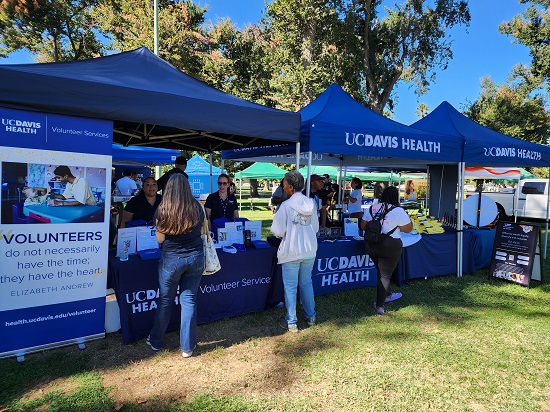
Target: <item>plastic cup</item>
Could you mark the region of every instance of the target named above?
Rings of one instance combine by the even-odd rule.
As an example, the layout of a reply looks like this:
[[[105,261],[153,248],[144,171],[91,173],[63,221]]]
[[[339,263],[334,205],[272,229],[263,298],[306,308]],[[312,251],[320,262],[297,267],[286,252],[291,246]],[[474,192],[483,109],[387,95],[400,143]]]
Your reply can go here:
[[[122,249],[121,251],[120,249],[120,254],[119,256],[121,261],[128,261],[129,258],[128,249]]]

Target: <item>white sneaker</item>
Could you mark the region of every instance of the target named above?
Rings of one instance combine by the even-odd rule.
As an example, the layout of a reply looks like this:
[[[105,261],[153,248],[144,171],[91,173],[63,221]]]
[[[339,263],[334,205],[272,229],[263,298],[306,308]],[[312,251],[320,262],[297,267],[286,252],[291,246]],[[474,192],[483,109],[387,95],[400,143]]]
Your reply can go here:
[[[309,327],[310,325],[310,327],[315,325],[316,323],[316,318],[314,315],[313,317],[308,317],[307,319],[307,323]]]
[[[192,356],[193,354],[192,350],[191,352],[182,352],[182,357],[184,358],[188,358]]]
[[[291,332],[295,333],[299,332],[299,330],[297,324],[288,324],[288,330]]]
[[[297,324],[288,324],[284,317],[283,319],[280,320],[279,324],[282,328],[294,333],[300,332],[299,331]]]

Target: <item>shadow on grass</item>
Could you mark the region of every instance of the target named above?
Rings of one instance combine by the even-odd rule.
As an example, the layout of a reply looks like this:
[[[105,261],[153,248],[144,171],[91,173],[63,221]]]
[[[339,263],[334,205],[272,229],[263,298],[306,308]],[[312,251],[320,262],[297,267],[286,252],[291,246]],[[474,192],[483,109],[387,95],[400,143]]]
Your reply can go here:
[[[72,352],[68,347],[63,349],[55,350],[37,354],[29,355],[24,363],[19,363],[13,358],[1,361],[2,377],[3,382],[0,386],[0,406],[6,406],[23,394],[34,388],[40,387],[60,378],[66,378],[81,373],[93,370],[90,363],[88,353],[67,353],[67,351]]]
[[[265,358],[269,382],[275,389],[287,387],[297,379],[301,369],[289,365],[303,362],[313,354],[329,349],[346,347],[345,337],[335,331],[347,326],[346,333],[356,333],[371,341],[384,340],[399,342],[419,340],[426,333],[422,328],[427,324],[458,324],[466,327],[480,318],[484,309],[499,310],[517,317],[534,318],[547,318],[550,301],[548,284],[535,283],[531,289],[500,281],[490,282],[483,271],[475,275],[459,278],[452,276],[416,280],[401,288],[393,288],[403,292],[403,298],[388,305],[389,313],[385,316],[376,316],[372,307],[376,288],[350,290],[316,297],[319,325],[297,334],[286,333],[277,323],[284,315],[284,308],[276,308],[257,313],[224,319],[199,326],[199,342],[195,355],[199,357],[236,345],[247,343],[255,345],[254,341],[272,337],[277,339],[256,344],[271,351]],[[0,405],[7,406],[25,394],[42,387],[47,388],[51,406],[74,395],[55,394],[55,386],[47,385],[56,380],[94,371],[117,369],[124,375],[124,367],[156,356],[142,340],[125,346],[119,334],[110,334],[103,340],[88,343],[88,349],[82,351],[73,346],[30,355],[22,365],[14,359],[0,360],[4,382],[0,386]],[[185,406],[200,405],[202,401],[211,406],[211,410],[245,410],[252,404],[237,397],[208,396],[197,401],[193,400]],[[172,410],[170,399],[160,399],[158,407],[131,403],[122,405],[122,410]],[[179,331],[167,333],[166,343],[168,351],[179,352]],[[109,407],[109,399],[105,392],[93,406]],[[227,403],[237,405],[234,409],[216,408]],[[178,410],[194,410],[181,407],[181,402]],[[83,393],[78,388],[74,396]],[[306,327],[302,319],[299,327]],[[245,355],[247,348],[240,350]]]

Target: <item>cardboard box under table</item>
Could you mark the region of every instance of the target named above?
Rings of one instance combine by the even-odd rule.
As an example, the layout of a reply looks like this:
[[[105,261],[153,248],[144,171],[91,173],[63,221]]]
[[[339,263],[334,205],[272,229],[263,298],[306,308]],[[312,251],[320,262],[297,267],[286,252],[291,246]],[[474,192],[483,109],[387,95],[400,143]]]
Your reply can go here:
[[[232,316],[264,310],[283,300],[280,290],[274,297],[274,282],[276,259],[276,248],[252,250],[231,254],[217,250],[222,269],[214,275],[204,276],[201,281],[197,298],[197,323],[205,323]],[[115,255],[115,251],[110,251],[109,260],[109,282],[115,291],[120,311],[121,332],[125,344],[146,337],[153,326],[158,288],[158,259],[142,261],[137,255],[131,255],[128,261],[120,261]],[[173,308],[169,330],[180,329],[180,307],[177,303]]]

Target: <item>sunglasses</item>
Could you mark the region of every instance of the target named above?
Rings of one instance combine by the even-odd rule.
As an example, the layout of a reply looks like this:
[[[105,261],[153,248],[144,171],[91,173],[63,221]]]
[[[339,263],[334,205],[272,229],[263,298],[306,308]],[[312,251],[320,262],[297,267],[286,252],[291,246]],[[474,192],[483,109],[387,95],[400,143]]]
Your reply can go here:
[[[218,182],[218,185],[225,186],[229,184],[228,182]]]

